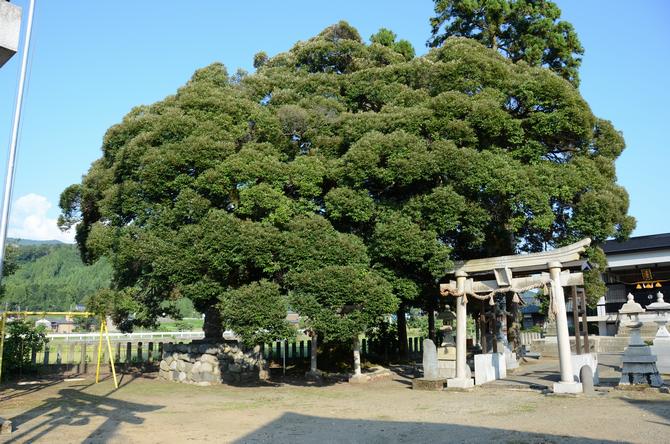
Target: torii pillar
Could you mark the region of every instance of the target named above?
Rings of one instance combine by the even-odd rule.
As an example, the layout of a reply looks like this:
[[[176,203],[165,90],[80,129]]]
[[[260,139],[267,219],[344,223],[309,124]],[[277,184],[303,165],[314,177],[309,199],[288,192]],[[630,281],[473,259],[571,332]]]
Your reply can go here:
[[[467,377],[466,348],[467,322],[467,301],[464,295],[467,275],[464,271],[460,270],[455,272],[457,291],[462,295],[457,297],[456,308],[456,377],[447,380],[447,388],[458,389],[468,389],[474,387],[474,383],[471,377]]]
[[[562,263],[555,261],[547,263],[549,270],[553,297],[553,301],[556,311],[556,319],[557,337],[559,357],[561,380],[553,384],[553,389],[554,393],[582,393],[583,390],[581,382],[575,382],[573,374],[571,352],[564,293],[561,281],[561,273]]]

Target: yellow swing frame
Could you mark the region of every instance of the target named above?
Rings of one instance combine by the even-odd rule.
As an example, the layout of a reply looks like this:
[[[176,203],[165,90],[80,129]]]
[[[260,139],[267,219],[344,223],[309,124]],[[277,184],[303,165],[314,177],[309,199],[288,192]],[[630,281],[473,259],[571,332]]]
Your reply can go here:
[[[2,364],[4,349],[4,343],[7,317],[10,315],[19,316],[67,316],[72,317],[76,316],[89,317],[95,317],[95,313],[85,312],[39,312],[17,311],[5,311],[0,314],[0,382],[2,382]],[[115,365],[109,333],[107,325],[106,318],[102,315],[100,325],[100,334],[99,339],[97,361],[95,382],[98,383],[103,352],[102,345],[104,335],[106,340],[110,364],[112,371],[115,388],[118,388],[118,382],[115,370]]]

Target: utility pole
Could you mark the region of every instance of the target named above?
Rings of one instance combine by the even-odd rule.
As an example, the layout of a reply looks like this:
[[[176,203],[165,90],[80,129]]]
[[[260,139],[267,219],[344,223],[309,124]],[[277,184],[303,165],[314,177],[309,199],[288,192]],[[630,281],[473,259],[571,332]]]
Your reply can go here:
[[[9,219],[9,215],[15,172],[16,155],[21,115],[27,68],[28,58],[34,13],[35,0],[30,0],[23,50],[18,89],[12,129],[9,153],[2,206],[2,212],[0,216],[0,283],[3,274],[7,232]],[[4,12],[8,6],[16,8],[12,5],[5,4],[0,10]],[[5,19],[5,15],[1,15],[0,18]]]

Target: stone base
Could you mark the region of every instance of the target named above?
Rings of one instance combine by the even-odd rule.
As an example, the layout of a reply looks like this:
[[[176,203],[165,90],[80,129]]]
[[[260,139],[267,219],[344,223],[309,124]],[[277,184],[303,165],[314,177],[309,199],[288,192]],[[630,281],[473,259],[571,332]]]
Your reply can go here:
[[[313,372],[309,371],[305,373],[305,379],[309,381],[313,381],[318,382],[322,381],[323,377],[322,372],[318,370],[317,370]]]
[[[356,374],[350,377],[348,382],[352,384],[364,384],[370,382],[370,377],[366,375],[360,374],[356,375]]]
[[[445,379],[449,379],[454,378],[456,373],[455,360],[438,360],[438,374],[439,378]]]
[[[3,418],[0,418],[0,435],[10,435],[12,432],[12,422],[8,420],[4,420]]]
[[[598,358],[596,353],[589,353],[587,354],[571,355],[572,366],[573,370],[573,377],[576,381],[581,382],[580,376],[580,372],[582,367],[586,366],[590,367],[591,371],[593,384],[599,385]]]
[[[474,388],[474,382],[472,378],[468,378],[462,379],[455,378],[447,380],[447,389],[454,390],[466,390]]]
[[[412,380],[412,388],[415,390],[436,391],[440,391],[444,389],[444,384],[446,383],[446,379],[434,379],[416,378]]]
[[[268,377],[265,363],[259,345],[250,350],[243,349],[237,342],[232,340],[219,343],[210,343],[202,341],[195,341],[189,344],[164,344],[163,355],[159,365],[159,378],[171,381],[201,385],[206,385],[226,383],[247,383]]]
[[[579,394],[583,392],[583,387],[581,383],[575,382],[564,382],[560,381],[562,382],[557,382],[553,384],[553,392],[556,394]]]

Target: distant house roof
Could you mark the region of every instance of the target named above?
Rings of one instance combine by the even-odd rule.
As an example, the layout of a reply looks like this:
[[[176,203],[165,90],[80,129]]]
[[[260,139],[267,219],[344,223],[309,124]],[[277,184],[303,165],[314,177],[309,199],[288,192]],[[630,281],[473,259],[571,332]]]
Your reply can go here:
[[[614,240],[608,240],[603,245],[603,249],[606,255],[628,253],[638,251],[662,249],[670,249],[670,233],[664,233],[652,235],[632,237],[625,241],[621,242]]]

